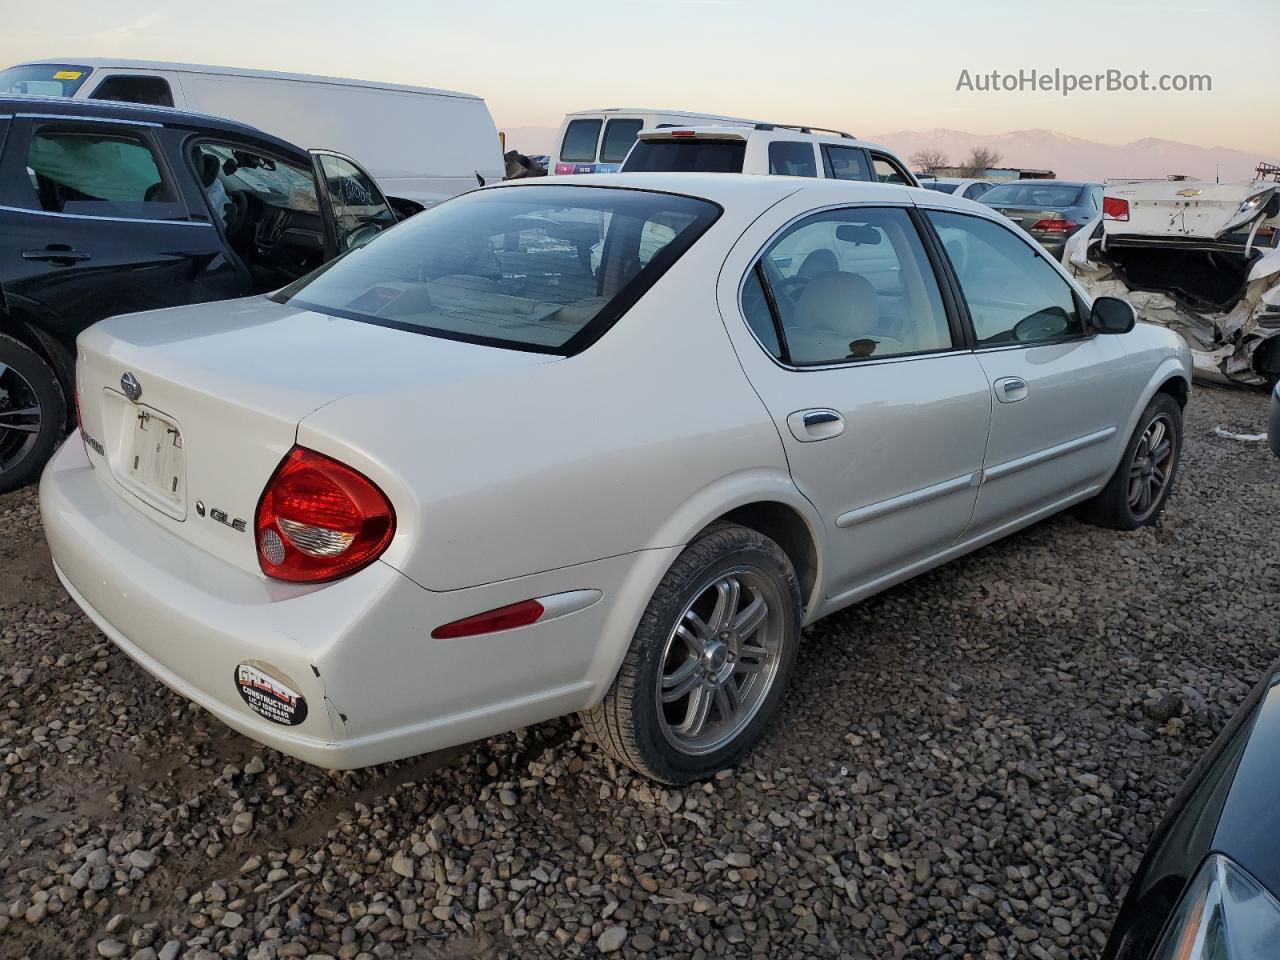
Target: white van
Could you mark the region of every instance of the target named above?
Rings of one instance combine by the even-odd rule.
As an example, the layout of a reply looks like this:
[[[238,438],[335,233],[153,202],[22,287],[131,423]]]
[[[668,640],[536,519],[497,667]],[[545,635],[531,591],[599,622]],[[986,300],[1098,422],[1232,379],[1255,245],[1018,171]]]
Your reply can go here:
[[[705,124],[753,126],[755,121],[718,115],[642,108],[604,108],[580,111],[566,115],[553,146],[552,165],[547,166],[549,174],[572,174],[617,172],[641,129]]]
[[[386,194],[428,206],[477,186],[479,178],[491,182],[503,179],[504,165],[498,133],[484,100],[473,95],[423,87],[225,67],[127,60],[73,58],[64,60],[30,62],[0,71],[0,94],[21,94],[121,101],[172,107],[241,121],[306,148],[327,148],[357,157]]]

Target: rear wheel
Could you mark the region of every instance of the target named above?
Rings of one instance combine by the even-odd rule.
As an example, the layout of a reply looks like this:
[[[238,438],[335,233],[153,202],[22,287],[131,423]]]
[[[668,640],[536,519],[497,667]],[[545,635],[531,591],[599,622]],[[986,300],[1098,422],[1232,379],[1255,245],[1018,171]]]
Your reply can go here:
[[[800,591],[789,558],[775,542],[750,529],[728,524],[711,528],[681,554],[661,582],[643,616],[617,677],[601,704],[582,715],[585,729],[608,753],[645,775],[666,783],[684,783],[706,777],[733,763],[758,740],[782,700],[798,647],[801,613]]]
[[[1155,522],[1166,505],[1178,468],[1182,445],[1183,423],[1182,408],[1174,398],[1164,393],[1158,393],[1144,411],[1127,446],[1119,467],[1101,493],[1077,509],[1082,519],[1111,529],[1132,530]]]
[[[20,341],[0,333],[0,493],[14,489],[36,478],[55,447],[66,420],[66,404],[54,370],[36,353]]]

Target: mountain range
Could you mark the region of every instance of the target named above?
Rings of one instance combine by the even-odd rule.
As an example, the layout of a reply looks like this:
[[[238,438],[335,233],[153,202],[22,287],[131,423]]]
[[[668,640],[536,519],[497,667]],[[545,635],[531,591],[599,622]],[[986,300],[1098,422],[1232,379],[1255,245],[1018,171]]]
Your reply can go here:
[[[1120,145],[1103,143],[1038,128],[991,135],[938,128],[932,130],[871,134],[855,130],[858,135],[888,147],[905,160],[923,149],[942,151],[952,164],[959,164],[976,146],[995,150],[1001,157],[1000,165],[1051,170],[1060,178],[1097,180],[1132,177],[1163,177],[1173,174],[1226,181],[1250,179],[1260,159],[1280,163],[1280,156],[1266,156],[1219,146],[1208,147],[1157,138],[1146,138]],[[558,128],[530,126],[506,128],[507,145],[527,154],[549,154]]]

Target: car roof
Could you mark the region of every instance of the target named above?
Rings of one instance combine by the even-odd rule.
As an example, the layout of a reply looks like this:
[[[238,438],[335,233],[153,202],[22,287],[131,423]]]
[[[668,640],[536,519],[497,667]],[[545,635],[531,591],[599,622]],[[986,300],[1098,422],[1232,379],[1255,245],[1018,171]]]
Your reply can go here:
[[[306,154],[304,148],[243,123],[225,118],[199,114],[173,108],[103,100],[78,100],[61,97],[46,97],[19,95],[0,96],[0,114],[11,114],[15,116],[31,116],[81,118],[128,121],[203,132],[220,132],[253,138],[284,152]]]
[[[1030,185],[1057,185],[1073,187],[1103,186],[1101,182],[1031,178],[1023,179],[995,181],[997,186],[1009,184]]]
[[[749,124],[754,124],[760,121],[724,115],[683,110],[642,107],[608,107],[606,108],[585,109],[566,114],[567,118],[583,116],[622,114],[657,115]]]
[[[658,127],[644,128],[637,134],[638,138],[658,139],[665,137],[670,138],[673,130],[692,131],[696,137],[715,137],[731,139],[748,139],[752,136],[776,136],[781,139],[870,148],[892,153],[888,148],[874,142],[861,139],[853,135],[834,131],[828,132],[807,132],[816,128],[799,129],[791,126],[768,124],[756,124],[752,126],[739,126],[724,124],[695,124],[676,127]]]
[[[96,69],[118,69],[203,73],[218,75],[322,83],[428,94],[478,100],[482,99],[476,95],[445,89],[319,75],[292,73],[225,66],[129,59],[93,58],[72,58],[46,58],[25,61],[12,66],[35,66],[51,64],[80,65]]]
[[[851,203],[883,200],[901,202],[906,190],[911,199],[925,205],[953,206],[992,214],[991,210],[971,200],[900,184],[826,178],[750,174],[662,172],[566,175],[506,181],[483,189],[537,188],[561,186],[636,189],[690,196],[724,205],[742,203],[769,205],[800,191],[813,191],[835,196],[847,195]]]

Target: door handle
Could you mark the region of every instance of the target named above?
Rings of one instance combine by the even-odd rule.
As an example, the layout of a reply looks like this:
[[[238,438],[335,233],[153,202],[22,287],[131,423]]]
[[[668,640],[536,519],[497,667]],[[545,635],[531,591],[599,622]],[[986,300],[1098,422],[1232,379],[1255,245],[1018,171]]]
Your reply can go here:
[[[1010,403],[1021,401],[1029,395],[1029,388],[1024,379],[1017,377],[1004,377],[996,380],[993,385],[999,402]]]
[[[27,261],[46,261],[61,265],[70,265],[77,262],[90,260],[90,255],[73,249],[69,244],[51,244],[44,249],[28,250],[22,251],[21,258]]]
[[[845,421],[837,411],[825,407],[798,411],[789,415],[787,419],[788,426],[795,438],[801,442],[811,442],[833,438],[841,435],[845,428]]]

